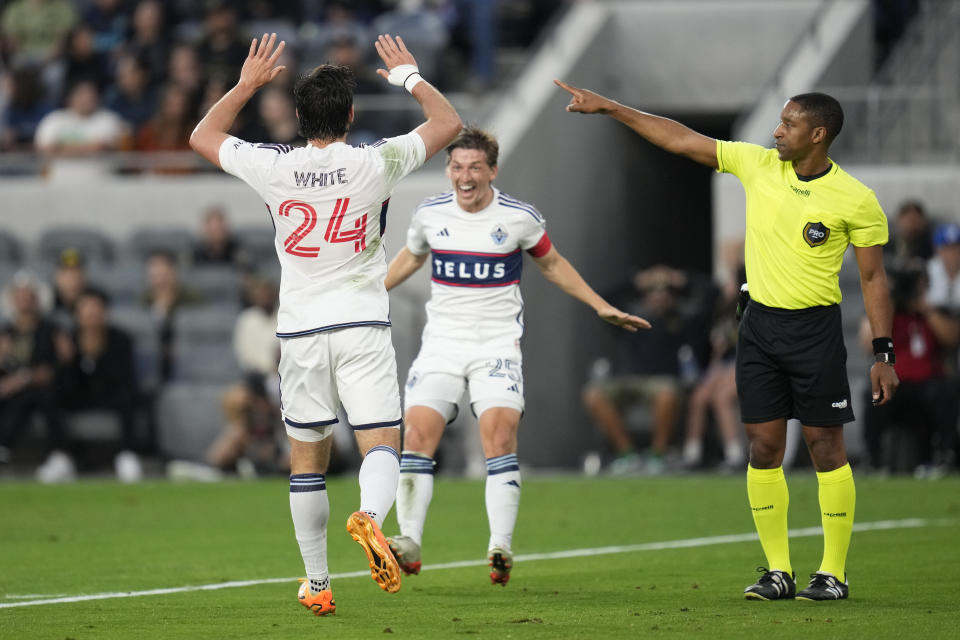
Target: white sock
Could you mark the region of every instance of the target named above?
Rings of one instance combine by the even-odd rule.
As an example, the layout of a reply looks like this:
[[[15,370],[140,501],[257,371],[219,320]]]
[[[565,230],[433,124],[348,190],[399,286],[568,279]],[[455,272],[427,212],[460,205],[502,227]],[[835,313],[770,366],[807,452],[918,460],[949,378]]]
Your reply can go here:
[[[303,560],[307,577],[312,584],[321,584],[328,581],[327,552],[327,525],[329,517],[329,503],[323,474],[298,474],[290,476],[290,508],[296,536]]]
[[[684,463],[690,465],[695,465],[699,464],[702,458],[702,441],[690,440],[692,441],[686,441],[683,448],[682,457]]]
[[[399,486],[397,496],[397,518],[401,534],[412,539],[418,546],[422,546],[422,538],[426,515],[432,498],[434,479],[434,460],[423,454],[411,451],[404,451],[401,458]]]
[[[730,465],[739,465],[745,463],[745,457],[742,445],[737,441],[736,441],[725,444],[724,452],[725,462]]]
[[[360,510],[366,513],[381,527],[387,514],[392,506],[396,496],[399,478],[399,456],[393,448],[385,445],[378,445],[370,449],[365,456],[361,465],[359,473],[360,497]]]
[[[488,473],[485,491],[486,505],[490,531],[490,540],[488,548],[501,547],[507,550],[511,549],[512,537],[517,517],[521,489],[519,468],[516,453],[486,459]]]

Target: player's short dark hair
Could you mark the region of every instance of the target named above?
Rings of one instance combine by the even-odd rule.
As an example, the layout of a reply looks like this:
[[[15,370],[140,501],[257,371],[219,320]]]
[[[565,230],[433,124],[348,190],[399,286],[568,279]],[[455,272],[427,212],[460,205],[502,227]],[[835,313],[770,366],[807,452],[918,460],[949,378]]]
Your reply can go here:
[[[298,115],[299,133],[304,139],[334,140],[346,134],[350,124],[350,111],[353,104],[353,93],[356,86],[355,74],[349,67],[322,63],[311,71],[298,77],[293,89],[293,94]]]
[[[498,142],[494,136],[488,132],[474,127],[467,127],[462,130],[446,149],[448,158],[448,162],[454,149],[466,149],[479,150],[485,153],[488,166],[492,167],[496,167],[498,162],[499,148]]]
[[[844,120],[843,110],[839,102],[833,97],[827,94],[815,92],[796,95],[789,100],[800,105],[802,112],[807,115],[810,123],[813,127],[824,127],[826,131],[826,141],[829,145],[841,131]]]

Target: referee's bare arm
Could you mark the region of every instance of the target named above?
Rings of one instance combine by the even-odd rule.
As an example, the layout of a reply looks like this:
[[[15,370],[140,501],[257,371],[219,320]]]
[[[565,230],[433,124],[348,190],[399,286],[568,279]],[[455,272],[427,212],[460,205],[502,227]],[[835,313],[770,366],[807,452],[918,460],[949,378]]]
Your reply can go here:
[[[892,325],[893,311],[888,282],[883,262],[882,245],[863,247],[854,246],[860,277],[866,315],[869,323],[873,338],[892,336]],[[873,401],[878,405],[886,404],[893,396],[899,384],[894,367],[885,363],[877,362],[871,368],[870,373]]]
[[[574,87],[559,80],[553,80],[557,85],[571,94],[571,102],[566,106],[567,111],[588,114],[598,113],[608,115],[628,126],[649,142],[669,152],[687,157],[699,163],[717,169],[716,139],[701,134],[673,120],[640,111],[626,106],[588,90]]]

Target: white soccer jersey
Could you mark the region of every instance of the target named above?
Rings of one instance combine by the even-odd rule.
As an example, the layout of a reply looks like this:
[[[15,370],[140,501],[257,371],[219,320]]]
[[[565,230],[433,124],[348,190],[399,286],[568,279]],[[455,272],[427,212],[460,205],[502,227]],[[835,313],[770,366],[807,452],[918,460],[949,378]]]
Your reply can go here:
[[[432,274],[431,297],[426,306],[427,320],[422,341],[434,338],[443,340],[516,344],[523,333],[523,304],[519,287],[524,249],[537,257],[544,255],[550,248],[543,217],[532,205],[514,199],[494,188],[494,198],[484,210],[473,213],[464,211],[458,206],[454,192],[450,191],[423,201],[413,215],[407,237],[407,248],[418,256],[429,251]]]
[[[427,152],[419,134],[411,133],[355,148],[339,141],[321,149],[311,145],[299,149],[279,144],[252,144],[231,136],[220,146],[219,157],[223,170],[247,182],[263,198],[275,229],[275,247],[282,267],[277,336],[287,338],[351,326],[390,325],[388,299],[383,283],[387,268],[382,239],[390,193],[399,180],[423,164]]]

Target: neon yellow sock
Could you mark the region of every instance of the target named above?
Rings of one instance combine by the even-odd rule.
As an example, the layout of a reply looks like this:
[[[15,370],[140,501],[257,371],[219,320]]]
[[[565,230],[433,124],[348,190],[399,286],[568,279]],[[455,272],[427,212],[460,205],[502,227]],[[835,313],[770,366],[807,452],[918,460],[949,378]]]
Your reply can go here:
[[[747,478],[748,497],[758,535],[770,570],[785,571],[789,576],[793,574],[789,553],[787,522],[787,515],[789,503],[788,489],[782,467],[771,469],[757,469],[748,465]]]
[[[845,565],[854,520],[855,502],[855,486],[851,467],[849,463],[832,471],[817,474],[819,486],[819,501],[822,517],[822,525],[824,532],[824,550],[823,559],[819,571],[833,574],[841,581],[846,582]]]

